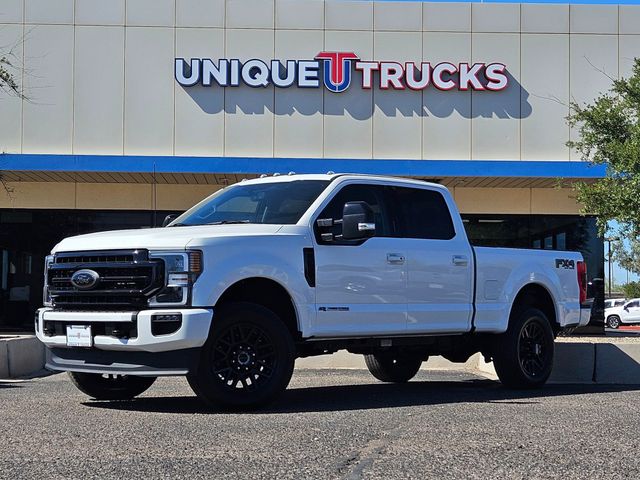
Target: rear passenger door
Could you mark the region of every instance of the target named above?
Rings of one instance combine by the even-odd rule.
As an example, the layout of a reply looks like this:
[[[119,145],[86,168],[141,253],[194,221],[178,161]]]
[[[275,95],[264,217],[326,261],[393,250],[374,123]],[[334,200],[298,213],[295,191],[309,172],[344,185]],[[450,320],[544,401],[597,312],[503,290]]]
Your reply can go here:
[[[422,188],[394,187],[390,189],[390,202],[394,207],[392,212],[400,226],[401,250],[406,253],[407,263],[407,329],[408,333],[454,333],[470,331],[473,308],[473,253],[464,231],[457,231],[445,198],[437,189]],[[461,223],[457,221],[459,230],[463,230]]]

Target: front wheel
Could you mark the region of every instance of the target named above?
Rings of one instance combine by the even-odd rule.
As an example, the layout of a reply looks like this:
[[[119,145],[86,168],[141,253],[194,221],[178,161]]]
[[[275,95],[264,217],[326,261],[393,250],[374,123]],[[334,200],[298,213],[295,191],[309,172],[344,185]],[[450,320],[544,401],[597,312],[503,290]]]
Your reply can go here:
[[[188,382],[198,397],[211,407],[249,410],[266,404],[272,401],[286,389],[293,372],[295,356],[295,348],[291,334],[281,319],[271,311],[259,305],[244,302],[223,306],[216,313],[208,339],[202,348],[201,356],[197,370],[187,376]]]
[[[125,375],[98,374],[74,372],[68,372],[70,378],[73,383],[80,391],[93,398],[99,400],[130,400],[146,391],[155,381],[157,377],[145,377]]]
[[[618,329],[620,325],[620,319],[618,316],[614,315],[609,317],[608,316],[607,322],[609,327],[613,329]]]
[[[390,352],[384,352],[365,355],[365,362],[371,374],[380,381],[394,383],[403,383],[408,381],[416,375],[419,370],[421,365],[424,360],[421,356],[388,351]]]
[[[542,386],[550,376],[553,365],[554,349],[554,337],[549,321],[543,312],[534,308],[529,308],[515,315],[511,320],[507,331],[502,335],[496,346],[493,359],[496,372],[503,385],[512,388],[534,388]]]

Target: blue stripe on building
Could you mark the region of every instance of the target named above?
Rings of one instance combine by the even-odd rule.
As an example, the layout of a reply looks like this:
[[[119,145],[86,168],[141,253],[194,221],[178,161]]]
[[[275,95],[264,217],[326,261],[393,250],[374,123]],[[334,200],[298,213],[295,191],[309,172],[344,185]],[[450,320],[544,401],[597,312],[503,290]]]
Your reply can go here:
[[[594,165],[580,161],[445,160],[425,160],[284,158],[224,157],[153,156],[75,155],[24,154],[0,154],[0,171],[53,172],[106,172],[149,173],[264,174],[295,172],[299,174],[332,172],[425,177],[507,177],[540,178],[594,179],[605,177],[605,165]]]

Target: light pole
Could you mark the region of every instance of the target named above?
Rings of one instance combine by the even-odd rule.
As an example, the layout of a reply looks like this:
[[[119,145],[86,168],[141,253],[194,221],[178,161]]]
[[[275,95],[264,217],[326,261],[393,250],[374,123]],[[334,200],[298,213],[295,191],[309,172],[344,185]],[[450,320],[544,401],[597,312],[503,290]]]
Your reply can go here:
[[[612,283],[612,261],[611,242],[619,240],[619,237],[605,237],[604,240],[608,242],[608,255],[607,253],[608,259],[608,294],[609,298],[611,297]]]

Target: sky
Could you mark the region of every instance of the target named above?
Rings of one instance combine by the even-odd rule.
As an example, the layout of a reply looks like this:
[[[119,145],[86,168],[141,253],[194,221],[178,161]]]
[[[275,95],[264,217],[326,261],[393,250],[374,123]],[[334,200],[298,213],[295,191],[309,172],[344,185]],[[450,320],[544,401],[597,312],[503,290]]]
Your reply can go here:
[[[526,3],[549,4],[593,4],[622,5],[636,5],[640,4],[640,0],[523,0],[519,1],[515,0],[381,0],[384,1],[408,1],[431,2],[442,2],[449,3],[453,2],[458,3]],[[364,1],[371,1],[369,0],[361,0]]]

